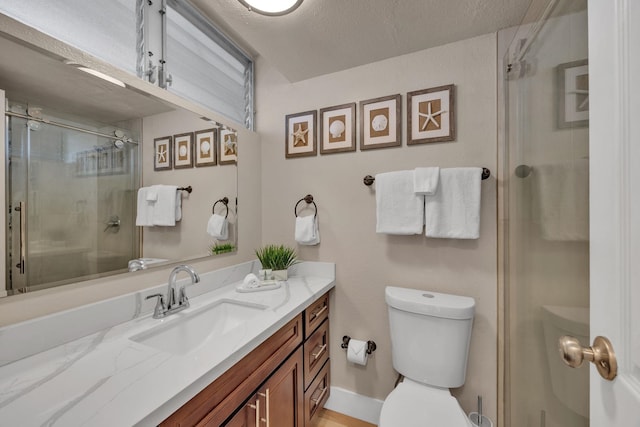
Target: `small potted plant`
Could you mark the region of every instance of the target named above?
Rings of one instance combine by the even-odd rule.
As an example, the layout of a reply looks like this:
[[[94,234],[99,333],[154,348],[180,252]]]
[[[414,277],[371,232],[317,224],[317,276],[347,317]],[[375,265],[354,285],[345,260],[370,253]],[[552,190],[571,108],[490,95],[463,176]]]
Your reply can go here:
[[[215,255],[223,253],[231,252],[235,250],[235,246],[231,243],[219,243],[217,244],[209,246],[210,254]]]
[[[287,280],[288,276],[288,268],[298,262],[296,253],[293,248],[282,245],[267,245],[255,251],[256,255],[260,261],[263,269],[268,269],[273,270],[273,276],[275,280]]]

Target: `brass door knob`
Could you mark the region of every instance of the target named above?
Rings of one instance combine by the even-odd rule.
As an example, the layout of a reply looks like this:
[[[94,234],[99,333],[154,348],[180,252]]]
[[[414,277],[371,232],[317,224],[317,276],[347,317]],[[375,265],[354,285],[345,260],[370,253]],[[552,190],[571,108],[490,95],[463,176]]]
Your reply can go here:
[[[600,375],[605,379],[611,381],[617,376],[617,363],[615,353],[610,341],[607,338],[600,336],[595,337],[592,347],[583,347],[575,337],[567,336],[563,336],[559,338],[558,349],[563,360],[568,366],[575,368],[581,366],[584,360],[594,363]]]

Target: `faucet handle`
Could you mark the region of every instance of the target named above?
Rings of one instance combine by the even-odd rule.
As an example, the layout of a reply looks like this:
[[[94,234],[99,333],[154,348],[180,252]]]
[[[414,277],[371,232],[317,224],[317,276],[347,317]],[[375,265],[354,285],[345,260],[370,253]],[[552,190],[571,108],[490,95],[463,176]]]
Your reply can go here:
[[[156,294],[149,295],[144,299],[146,300],[157,297],[158,299],[155,307],[154,310],[153,318],[160,318],[164,317],[166,311],[165,300],[164,302],[164,297],[162,294],[158,293]]]
[[[190,303],[189,304],[189,299],[186,293],[186,286],[185,288],[184,286],[180,288],[179,293],[179,298],[178,305],[181,306],[185,306],[185,308],[189,307]]]

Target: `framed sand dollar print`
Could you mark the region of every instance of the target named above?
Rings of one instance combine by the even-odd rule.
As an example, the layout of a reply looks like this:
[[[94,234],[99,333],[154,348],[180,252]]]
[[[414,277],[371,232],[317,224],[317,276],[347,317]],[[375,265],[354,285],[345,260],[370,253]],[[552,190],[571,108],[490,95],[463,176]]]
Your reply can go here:
[[[363,150],[401,146],[401,95],[397,94],[359,102],[360,110],[360,150]]]

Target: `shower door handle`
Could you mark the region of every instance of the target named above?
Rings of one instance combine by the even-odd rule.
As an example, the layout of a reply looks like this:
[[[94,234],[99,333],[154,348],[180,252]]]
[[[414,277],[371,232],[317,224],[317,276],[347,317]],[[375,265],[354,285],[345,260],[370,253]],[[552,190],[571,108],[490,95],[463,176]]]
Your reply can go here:
[[[20,245],[20,261],[16,265],[20,272],[20,274],[25,274],[26,243],[26,211],[24,202],[19,202],[19,206],[15,207],[14,210],[20,213],[20,237],[19,241]]]
[[[570,336],[560,336],[558,343],[558,349],[565,364],[573,368],[580,367],[585,359],[593,363],[602,377],[607,380],[611,381],[617,376],[617,360],[611,343],[607,338],[600,336],[595,337],[592,347],[583,347],[577,338]]]

